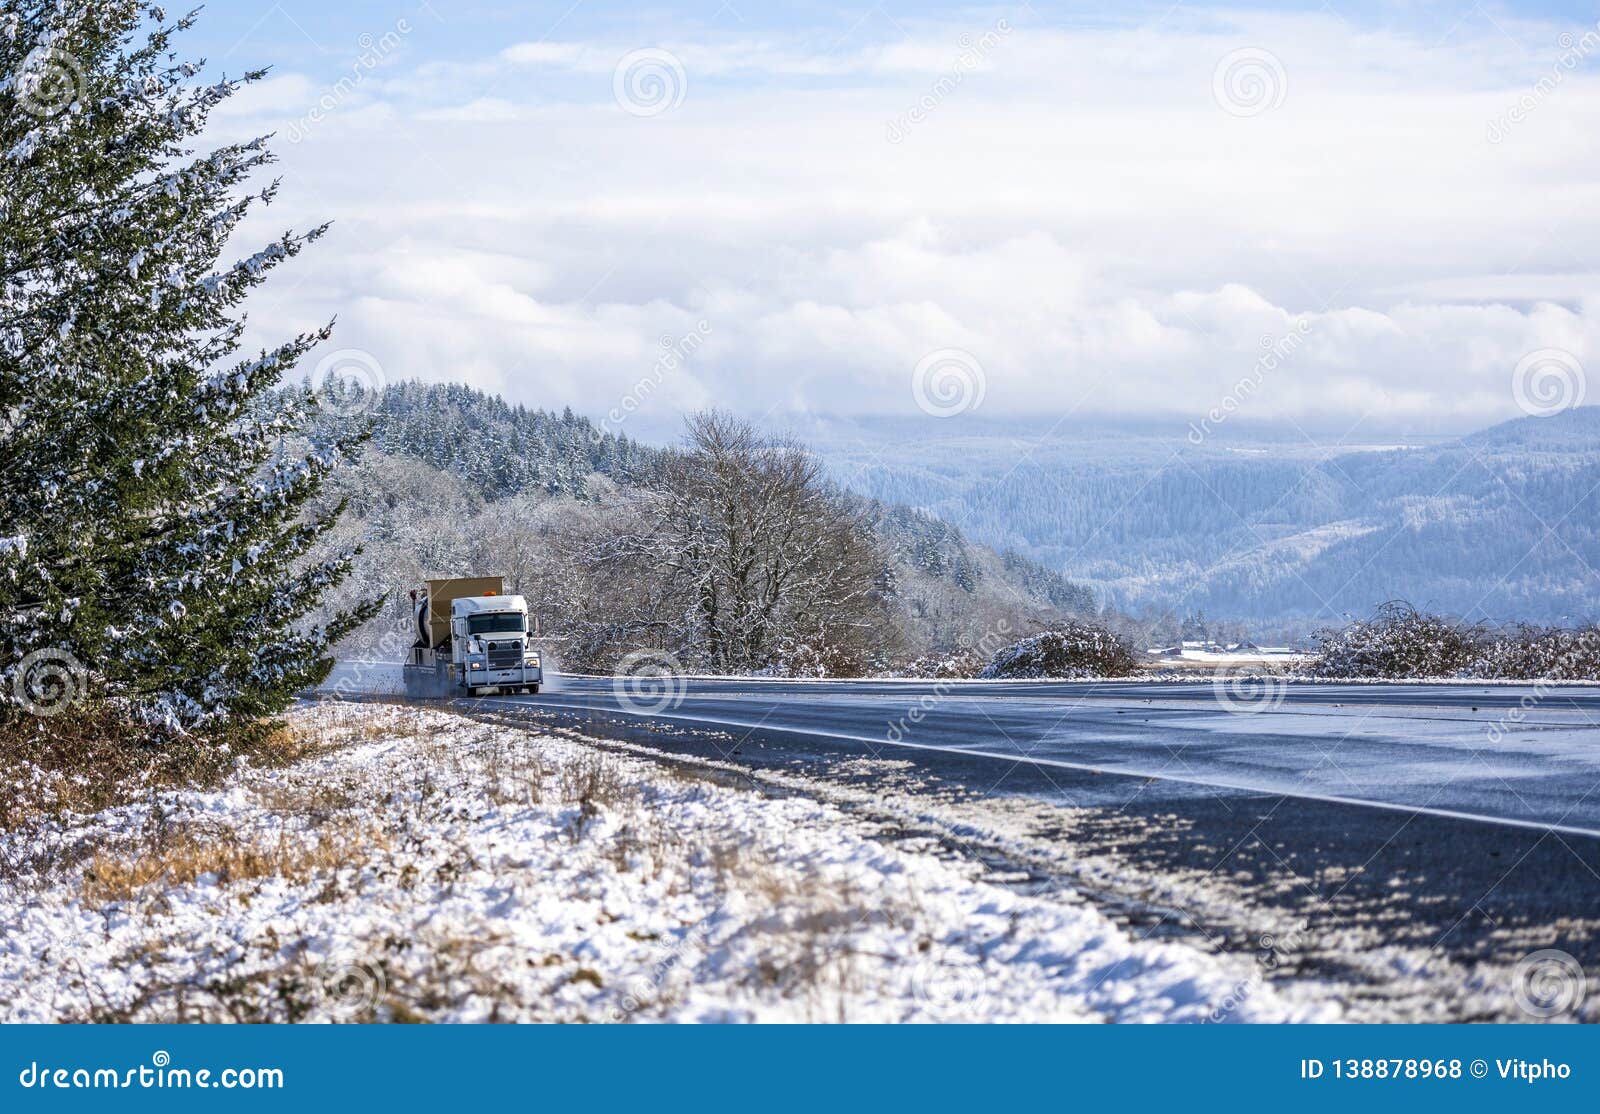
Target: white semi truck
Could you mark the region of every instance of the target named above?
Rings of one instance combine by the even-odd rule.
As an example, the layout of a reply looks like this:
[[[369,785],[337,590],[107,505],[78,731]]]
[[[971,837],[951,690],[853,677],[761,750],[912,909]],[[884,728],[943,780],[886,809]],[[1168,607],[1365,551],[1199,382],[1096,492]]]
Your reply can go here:
[[[411,591],[417,637],[403,670],[405,694],[410,698],[445,699],[461,695],[476,696],[488,690],[537,693],[542,683],[541,654],[530,638],[526,600],[520,595],[504,595],[502,577],[429,579]]]

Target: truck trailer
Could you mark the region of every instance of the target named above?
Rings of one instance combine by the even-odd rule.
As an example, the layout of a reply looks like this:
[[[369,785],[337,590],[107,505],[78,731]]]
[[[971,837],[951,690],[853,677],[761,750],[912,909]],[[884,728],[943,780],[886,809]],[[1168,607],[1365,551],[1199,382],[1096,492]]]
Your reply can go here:
[[[504,594],[502,577],[429,579],[410,591],[417,637],[403,670],[405,694],[410,698],[437,699],[479,695],[488,691],[537,693],[542,683],[541,655],[530,639],[527,603],[523,596]]]

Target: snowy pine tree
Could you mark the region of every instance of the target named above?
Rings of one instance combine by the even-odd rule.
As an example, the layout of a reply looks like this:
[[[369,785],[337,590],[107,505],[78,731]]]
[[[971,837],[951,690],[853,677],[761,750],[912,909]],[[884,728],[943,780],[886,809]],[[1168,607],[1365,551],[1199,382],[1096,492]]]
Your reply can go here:
[[[326,647],[365,616],[362,608],[314,631],[297,623],[347,569],[351,554],[309,564],[304,556],[338,511],[314,506],[321,481],[353,445],[350,437],[290,452],[291,437],[314,400],[304,391],[294,406],[264,405],[285,372],[328,332],[322,327],[242,359],[240,302],[271,270],[323,233],[287,234],[237,262],[222,263],[231,232],[253,207],[270,203],[277,184],[253,190],[247,180],[272,159],[261,139],[196,154],[191,146],[214,107],[260,73],[202,84],[172,45],[190,22],[133,0],[0,1],[0,539],[0,711],[59,710],[61,691],[42,691],[30,672],[45,662],[70,692],[92,689],[144,722],[169,729],[210,729],[279,709],[328,670]]]

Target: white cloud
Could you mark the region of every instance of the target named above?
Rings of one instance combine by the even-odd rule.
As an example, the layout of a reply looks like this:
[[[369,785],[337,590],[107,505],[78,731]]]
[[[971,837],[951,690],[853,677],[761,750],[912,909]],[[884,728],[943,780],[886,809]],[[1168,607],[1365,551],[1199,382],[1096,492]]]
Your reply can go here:
[[[611,68],[636,42],[518,44],[489,60],[390,72],[362,92],[382,102],[333,111],[284,155],[284,201],[272,222],[337,218],[336,234],[254,302],[254,323],[265,335],[338,311],[341,344],[372,350],[391,377],[464,378],[529,403],[602,414],[649,368],[661,344],[707,320],[713,339],[652,396],[650,406],[914,413],[910,371],[932,348],[967,348],[987,373],[986,413],[1200,414],[1252,367],[1263,340],[1306,318],[1311,339],[1249,399],[1251,416],[1460,428],[1516,415],[1510,371],[1530,349],[1564,347],[1600,375],[1600,188],[1591,175],[1600,128],[1600,80],[1580,69],[1496,143],[1485,132],[1557,53],[1556,28],[1516,26],[1524,47],[1469,21],[1446,44],[1347,25],[1330,16],[1240,15],[1227,25],[1065,32],[1017,23],[892,143],[891,126],[927,96],[992,22],[917,28],[906,41],[858,47],[743,38],[667,44],[681,59],[688,86],[681,107],[645,119],[613,103]],[[1213,100],[1213,71],[1222,56],[1245,45],[1272,51],[1288,84],[1280,106],[1256,116],[1231,115]],[[267,83],[228,118],[239,129],[297,116],[296,97],[316,87],[292,76]]]
[[[511,63],[536,65],[540,64],[577,65],[595,53],[581,44],[539,41],[516,44],[504,49],[500,56]]]
[[[523,114],[514,102],[500,97],[482,97],[466,104],[422,109],[417,112],[416,119],[424,121],[499,122],[518,120]]]

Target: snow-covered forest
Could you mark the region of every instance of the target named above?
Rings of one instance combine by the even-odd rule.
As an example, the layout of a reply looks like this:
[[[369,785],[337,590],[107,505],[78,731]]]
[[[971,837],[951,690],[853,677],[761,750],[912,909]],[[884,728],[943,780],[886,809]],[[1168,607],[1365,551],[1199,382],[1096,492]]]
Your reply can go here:
[[[550,647],[569,666],[604,669],[640,646],[666,648],[685,664],[709,669],[803,673],[879,672],[1041,630],[1095,610],[1092,593],[1026,558],[971,543],[953,526],[912,508],[863,498],[828,483],[805,448],[724,418],[720,434],[735,437],[742,466],[781,465],[780,506],[817,523],[848,553],[849,577],[818,579],[817,569],[785,581],[783,602],[756,626],[781,618],[764,648],[730,657],[713,646],[714,633],[686,623],[685,591],[711,583],[706,566],[685,569],[677,557],[697,549],[681,528],[694,514],[667,515],[663,508],[686,500],[701,480],[686,464],[706,457],[644,445],[602,432],[584,417],[526,409],[460,385],[400,383],[366,398],[334,385],[315,434],[324,439],[369,424],[373,438],[360,464],[335,479],[333,487],[349,506],[329,544],[363,549],[342,599],[385,597],[385,613],[350,640],[349,653],[394,653],[392,631],[408,628],[403,593],[421,576],[504,572],[512,588],[527,596]],[[691,442],[709,427],[699,417],[691,422]],[[780,523],[761,521],[751,527],[776,535]],[[810,616],[796,626],[785,625],[801,611]]]
[[[639,483],[649,477],[659,454],[620,435],[607,434],[568,409],[559,415],[510,403],[460,383],[426,384],[411,382],[389,387],[370,400],[358,399],[355,423],[370,422],[373,447],[389,454],[411,456],[461,477],[488,499],[537,491],[585,499],[591,475],[600,474],[621,483]],[[336,381],[327,384],[330,391],[339,392],[343,386]]]

